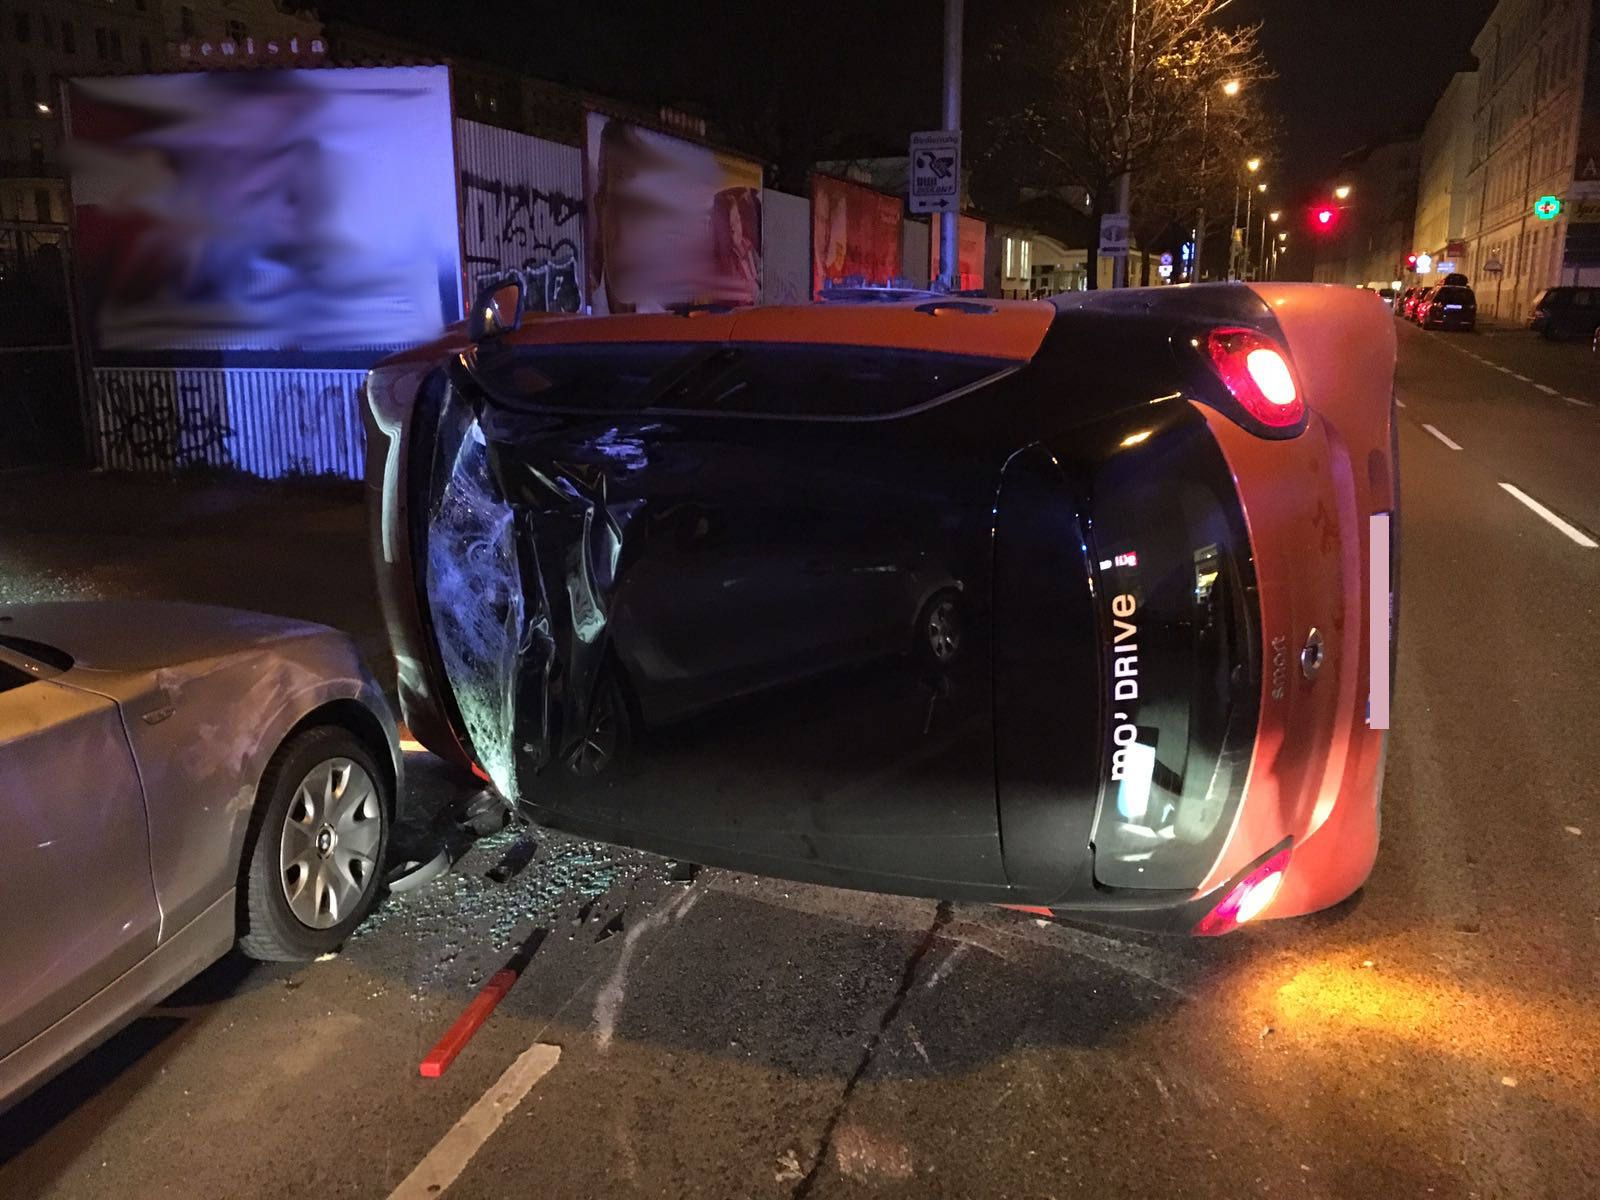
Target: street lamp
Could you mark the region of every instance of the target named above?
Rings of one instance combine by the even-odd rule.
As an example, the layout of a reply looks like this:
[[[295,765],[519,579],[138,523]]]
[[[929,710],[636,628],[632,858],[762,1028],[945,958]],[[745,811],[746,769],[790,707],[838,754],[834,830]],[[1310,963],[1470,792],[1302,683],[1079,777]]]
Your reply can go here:
[[[1206,222],[1203,198],[1197,216],[1194,237],[1194,253],[1190,268],[1190,281],[1198,281],[1201,277]],[[1210,94],[1205,93],[1203,103],[1202,142],[1200,157],[1200,178],[1204,179],[1206,170],[1209,146],[1209,112]],[[1242,82],[1235,77],[1224,82],[1221,86],[1224,97],[1236,97],[1242,89]],[[1236,202],[1233,220],[1237,223],[1237,206]],[[1230,230],[1230,256],[1232,234]]]
[[[1337,200],[1344,201],[1348,199],[1352,191],[1351,185],[1340,185],[1334,189],[1334,195]]]
[[[1239,230],[1238,219],[1238,206],[1240,186],[1236,178],[1236,189],[1233,216],[1230,228],[1229,251],[1229,279],[1236,278],[1235,259],[1233,244]],[[1254,156],[1244,161],[1244,168],[1252,174],[1258,172],[1263,162],[1259,156]],[[1245,241],[1248,242],[1248,230],[1250,222],[1249,207],[1249,193],[1246,192],[1246,206]]]

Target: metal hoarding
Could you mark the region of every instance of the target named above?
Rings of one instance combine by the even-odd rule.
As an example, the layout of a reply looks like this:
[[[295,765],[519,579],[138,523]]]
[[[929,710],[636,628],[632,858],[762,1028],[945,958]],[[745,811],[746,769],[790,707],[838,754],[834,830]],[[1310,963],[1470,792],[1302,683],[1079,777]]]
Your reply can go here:
[[[812,287],[817,294],[829,286],[886,286],[901,279],[901,222],[904,205],[900,197],[882,193],[860,184],[820,174],[811,175],[812,212]]]

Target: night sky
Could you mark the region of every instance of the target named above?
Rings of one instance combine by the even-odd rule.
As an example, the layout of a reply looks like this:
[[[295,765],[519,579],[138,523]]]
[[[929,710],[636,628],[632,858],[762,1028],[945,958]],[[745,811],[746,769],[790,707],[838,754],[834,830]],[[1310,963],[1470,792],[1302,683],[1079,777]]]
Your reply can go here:
[[[394,28],[438,48],[498,59],[543,77],[637,100],[702,102],[711,111],[780,91],[795,102],[784,119],[806,118],[802,140],[816,141],[818,157],[897,153],[907,130],[937,125],[941,0],[683,0],[641,0],[580,4],[542,0],[474,8],[468,22],[454,4],[421,0],[323,0],[322,12]],[[1308,200],[1337,173],[1339,158],[1363,142],[1419,130],[1451,74],[1467,62],[1472,40],[1494,6],[1494,0],[1233,0],[1219,20],[1263,23],[1262,46],[1278,79],[1267,85],[1284,127],[1283,160],[1272,180],[1288,200]],[[968,59],[979,52],[986,22],[1040,0],[975,0],[968,4]]]
[[[1222,18],[1262,23],[1261,44],[1278,78],[1268,85],[1285,132],[1280,179],[1290,197],[1309,199],[1315,189],[1333,180],[1341,155],[1367,142],[1407,133],[1418,134],[1452,74],[1470,64],[1470,45],[1496,4],[1494,0],[1234,0]]]

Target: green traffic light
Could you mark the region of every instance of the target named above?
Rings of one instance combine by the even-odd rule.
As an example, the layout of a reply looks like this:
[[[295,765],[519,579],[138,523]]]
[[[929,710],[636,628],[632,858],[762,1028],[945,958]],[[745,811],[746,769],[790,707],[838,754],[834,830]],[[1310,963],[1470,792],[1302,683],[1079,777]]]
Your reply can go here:
[[[1534,204],[1534,213],[1539,220],[1552,220],[1560,214],[1562,207],[1561,199],[1552,195],[1541,196]]]

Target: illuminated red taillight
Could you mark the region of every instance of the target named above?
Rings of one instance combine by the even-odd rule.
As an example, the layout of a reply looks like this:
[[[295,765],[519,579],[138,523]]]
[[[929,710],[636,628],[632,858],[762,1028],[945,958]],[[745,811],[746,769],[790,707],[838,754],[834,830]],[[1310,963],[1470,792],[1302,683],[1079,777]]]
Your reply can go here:
[[[1268,908],[1278,892],[1291,855],[1291,848],[1286,847],[1263,862],[1232,888],[1216,906],[1194,927],[1195,936],[1215,936],[1226,933],[1258,916]]]
[[[1207,337],[1206,350],[1216,372],[1235,399],[1255,418],[1263,424],[1275,428],[1293,427],[1303,419],[1304,407],[1299,388],[1286,355],[1273,340],[1256,330],[1244,328],[1224,328],[1211,331]]]

